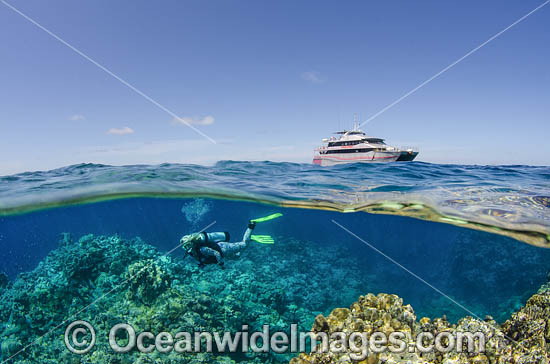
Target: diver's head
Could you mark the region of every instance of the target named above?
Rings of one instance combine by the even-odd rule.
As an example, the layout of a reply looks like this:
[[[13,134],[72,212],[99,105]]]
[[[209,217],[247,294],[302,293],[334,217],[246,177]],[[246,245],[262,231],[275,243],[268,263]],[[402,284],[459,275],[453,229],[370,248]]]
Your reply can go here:
[[[193,248],[194,244],[200,240],[201,233],[194,233],[192,234],[183,236],[180,241],[181,244],[183,249],[188,253],[192,253]]]

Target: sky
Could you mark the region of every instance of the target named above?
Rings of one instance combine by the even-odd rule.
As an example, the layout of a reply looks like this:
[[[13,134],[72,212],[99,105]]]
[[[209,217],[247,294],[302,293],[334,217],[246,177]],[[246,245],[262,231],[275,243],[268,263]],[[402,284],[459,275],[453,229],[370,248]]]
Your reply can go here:
[[[544,2],[540,0],[356,1],[125,1],[5,0],[14,7],[111,72],[115,78],[0,2],[0,175],[55,168],[76,163],[132,164],[185,163],[209,164],[225,159],[311,162],[314,148],[338,129],[350,128],[355,115],[364,121]],[[550,154],[550,3],[362,127],[365,132],[396,146],[416,146],[420,151],[418,160],[435,163],[548,165]]]

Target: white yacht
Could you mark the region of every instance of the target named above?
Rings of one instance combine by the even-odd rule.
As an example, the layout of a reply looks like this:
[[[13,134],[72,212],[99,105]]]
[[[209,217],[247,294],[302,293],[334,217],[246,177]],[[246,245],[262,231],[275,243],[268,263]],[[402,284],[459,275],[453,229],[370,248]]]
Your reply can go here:
[[[325,144],[315,149],[313,163],[323,166],[328,166],[345,163],[364,163],[383,162],[406,161],[413,161],[418,154],[418,151],[408,148],[403,150],[385,144],[384,139],[368,136],[361,130],[355,121],[353,130],[336,132],[340,137],[326,138],[322,140]]]

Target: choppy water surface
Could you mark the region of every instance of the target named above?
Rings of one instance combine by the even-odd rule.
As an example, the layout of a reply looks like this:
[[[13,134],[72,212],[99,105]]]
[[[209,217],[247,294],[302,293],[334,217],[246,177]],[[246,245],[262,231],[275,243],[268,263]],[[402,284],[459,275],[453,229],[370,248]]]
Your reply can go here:
[[[45,172],[29,172],[11,176],[0,177],[0,214],[9,214],[56,206],[123,197],[150,196],[181,197],[198,195],[266,202],[282,206],[321,209],[349,212],[354,211],[402,215],[478,229],[509,236],[528,243],[547,247],[550,243],[550,168],[527,166],[485,166],[441,165],[425,163],[353,164],[324,168],[308,164],[222,161],[213,166],[166,164],[155,166],[127,166],[119,167],[87,164],[77,165]]]

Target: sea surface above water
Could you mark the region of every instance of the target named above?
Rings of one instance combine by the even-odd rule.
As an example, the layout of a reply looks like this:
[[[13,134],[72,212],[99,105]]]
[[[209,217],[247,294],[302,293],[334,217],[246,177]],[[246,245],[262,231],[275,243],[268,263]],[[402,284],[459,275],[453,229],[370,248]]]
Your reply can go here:
[[[9,215],[51,207],[128,197],[195,197],[199,196],[268,203],[286,207],[299,207],[347,212],[360,211],[407,216],[502,234],[537,246],[548,247],[550,242],[550,167],[512,165],[506,166],[446,165],[419,162],[378,164],[350,164],[325,168],[310,164],[221,161],[212,166],[175,164],[118,166],[91,164],[80,164],[48,171],[27,172],[15,175],[0,177],[0,215]]]

